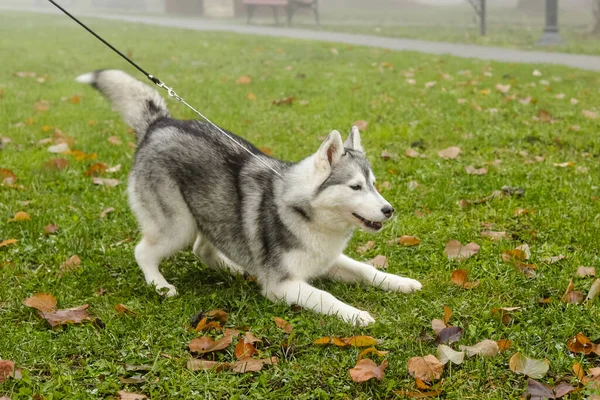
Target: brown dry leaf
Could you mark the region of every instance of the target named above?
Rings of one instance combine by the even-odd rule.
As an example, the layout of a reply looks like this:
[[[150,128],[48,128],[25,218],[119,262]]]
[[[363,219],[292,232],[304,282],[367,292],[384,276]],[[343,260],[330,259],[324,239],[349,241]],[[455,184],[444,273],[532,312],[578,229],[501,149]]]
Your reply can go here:
[[[145,395],[131,392],[123,391],[122,390],[118,392],[119,396],[119,400],[141,400],[149,398]]]
[[[367,262],[371,265],[379,269],[385,269],[389,266],[388,261],[386,256],[382,255],[377,255],[376,257],[369,261]]]
[[[68,160],[67,160],[63,158],[52,158],[45,163],[45,167],[46,169],[57,170],[61,170],[65,169],[68,165]]]
[[[238,342],[234,350],[234,354],[238,360],[249,358],[258,353],[252,343],[247,343],[243,336]]]
[[[426,392],[420,391],[408,391],[396,390],[392,392],[400,396],[408,398],[420,398],[439,397],[442,393],[442,389],[435,389],[437,390],[427,391]]]
[[[80,104],[81,100],[81,97],[77,95],[75,95],[68,99],[68,100],[70,103],[75,104]]]
[[[453,313],[451,308],[447,306],[444,305],[443,307],[444,313],[444,322],[446,325],[449,321]]]
[[[14,216],[14,218],[8,220],[10,221],[8,222],[13,221],[19,222],[22,221],[27,221],[31,219],[30,215],[27,213],[23,211],[18,211]]]
[[[584,298],[583,293],[574,290],[574,286],[573,279],[571,279],[565,292],[561,299],[561,301],[566,303],[573,304],[578,304],[582,302]]]
[[[578,380],[585,384],[587,379],[585,376],[584,368],[583,367],[579,362],[575,362],[572,368]]]
[[[246,343],[247,343],[253,344],[257,342],[262,342],[262,340],[258,338],[253,334],[249,331],[248,330],[245,334],[244,339]]]
[[[370,347],[366,349],[365,349],[359,353],[358,358],[359,361],[367,355],[371,353],[375,353],[376,354],[379,356],[385,356],[390,352],[388,351],[382,351],[378,350],[374,347]]]
[[[371,240],[360,246],[358,246],[356,251],[360,254],[363,254],[369,250],[373,249],[375,246],[375,242]]]
[[[405,154],[407,157],[411,158],[415,158],[420,156],[420,153],[414,149],[412,148],[407,148]]]
[[[585,299],[586,302],[595,299],[600,293],[600,279],[596,279],[593,283]],[[599,346],[598,353],[600,356],[600,348]]]
[[[435,340],[435,344],[448,343],[448,344],[456,342],[462,337],[463,333],[463,329],[459,327],[453,326],[448,326],[437,333],[437,336]]]
[[[388,160],[394,157],[395,156],[385,150],[383,150],[381,154],[381,158],[384,160]]]
[[[17,72],[16,71],[15,76],[22,78],[31,77],[36,77],[36,72]]]
[[[35,107],[37,111],[48,111],[49,109],[49,102],[45,100],[41,100],[35,103]]]
[[[500,351],[504,351],[508,349],[512,345],[512,341],[508,339],[501,339],[497,341],[497,344]]]
[[[538,112],[538,116],[539,121],[544,122],[551,122],[552,120],[552,115],[548,111],[541,109]]]
[[[1,180],[2,185],[12,185],[17,181],[17,177],[16,176],[11,170],[4,168],[0,168],[0,178],[2,178],[2,182]]]
[[[255,94],[251,92],[249,94],[248,92],[247,98],[250,100],[256,100],[257,98]]]
[[[192,371],[205,370],[215,370],[216,373],[229,368],[230,364],[228,363],[198,359],[192,359],[187,362],[187,366],[188,370]]]
[[[463,288],[467,289],[471,289],[479,285],[480,281],[473,282],[469,282],[468,280],[468,276],[466,271],[462,269],[458,269],[452,272],[451,281],[457,285]]]
[[[500,307],[496,308],[496,307],[492,309],[492,314],[493,314],[499,318],[504,325],[508,325],[512,320],[511,312],[522,309],[520,308],[522,307]]]
[[[577,270],[577,275],[581,277],[594,276],[596,275],[596,272],[594,267],[591,267],[579,266]]]
[[[540,260],[548,264],[553,264],[557,262],[566,258],[568,257],[560,253],[560,255],[556,256],[546,257]]]
[[[364,120],[356,120],[352,125],[357,127],[360,131],[364,131],[367,130],[368,126],[368,122]]]
[[[496,355],[499,351],[499,347],[496,341],[486,339],[472,346],[459,346],[460,350],[464,351],[468,357],[472,357],[478,355],[485,357],[492,357]]]
[[[408,370],[411,376],[420,379],[425,382],[430,382],[434,380],[440,379],[444,366],[435,356],[430,354],[424,357],[414,357],[408,360]]]
[[[10,378],[14,377],[15,369],[14,362],[9,360],[1,360],[0,358],[0,384],[1,384],[6,381]]]
[[[590,119],[594,119],[598,118],[598,113],[594,111],[587,110],[583,110],[581,114]]]
[[[118,315],[119,314],[125,314],[134,316],[136,313],[130,310],[128,307],[121,303],[118,304],[114,306],[114,308]]]
[[[509,363],[509,368],[514,372],[519,374],[523,374],[532,378],[536,379],[540,379],[546,374],[548,370],[550,365],[548,360],[541,360],[531,359],[525,356],[519,352],[517,352],[510,358]]]
[[[104,174],[108,168],[108,165],[105,163],[94,163],[88,168],[84,174],[86,176],[96,176]]]
[[[518,249],[513,249],[515,250],[509,250],[503,253],[502,256],[503,261],[507,262],[508,263],[514,263],[523,261],[527,259],[527,257],[526,253],[522,250]]]
[[[196,352],[201,354],[221,350],[227,348],[232,342],[233,336],[237,336],[238,332],[233,333],[231,330],[226,330],[224,335],[222,338],[215,341],[209,337],[205,336],[197,338],[192,339],[189,345],[190,352]]]
[[[445,159],[456,159],[461,152],[461,150],[459,147],[453,146],[442,150],[438,152],[438,156]]]
[[[78,269],[81,263],[81,262],[80,258],[76,255],[72,255],[69,259],[62,263],[60,267],[60,271],[63,273],[73,271]]]
[[[293,329],[292,325],[287,321],[283,319],[278,317],[274,317],[274,321],[277,326],[285,332],[287,333],[291,333]]]
[[[56,224],[52,223],[44,227],[44,234],[48,235],[51,234],[56,233],[59,229],[59,228]]]
[[[251,83],[251,77],[247,76],[241,76],[236,80],[236,84],[242,85],[246,85]]]
[[[99,185],[103,185],[109,187],[114,187],[120,184],[122,182],[121,181],[117,179],[113,179],[103,178],[93,177],[95,178],[92,178],[94,184]]]
[[[77,161],[89,160],[93,160],[97,158],[97,154],[95,153],[91,153],[87,154],[79,150],[72,150],[74,151],[69,151],[64,154],[66,154],[74,156]]]
[[[45,318],[52,327],[59,325],[64,325],[68,323],[72,323],[77,324],[87,320],[91,320],[86,310],[89,306],[85,303],[84,305],[72,308],[45,312],[41,311],[42,318]]]
[[[414,246],[420,244],[420,239],[417,239],[419,238],[412,236],[404,235],[397,239],[397,243],[403,246]]]
[[[467,174],[474,175],[484,175],[488,173],[487,167],[486,169],[485,167],[479,168],[475,168],[474,166],[470,165],[464,168]]]
[[[116,210],[112,207],[111,207],[104,209],[100,214],[100,218],[103,218],[110,213],[115,211]]]
[[[560,383],[555,387],[551,387],[533,379],[529,379],[527,385],[527,389],[523,396],[527,397],[529,394],[531,399],[558,399],[564,396],[569,393],[575,389],[574,387],[564,382]]]
[[[463,246],[459,241],[455,240],[450,240],[447,244],[444,251],[450,260],[455,259],[462,261],[467,259],[479,252],[480,246],[475,243],[470,243]]]
[[[122,143],[121,139],[119,137],[115,136],[112,136],[107,139],[107,140],[110,144],[115,145],[121,145]]]
[[[448,327],[446,322],[442,321],[444,320],[437,319],[435,319],[431,321],[432,328],[436,334],[438,334],[443,330]]]
[[[493,241],[498,241],[502,239],[506,239],[507,235],[505,231],[499,231],[501,232],[485,230],[487,231],[481,231],[481,236],[489,238]]]
[[[291,105],[296,99],[296,97],[295,96],[291,96],[289,97],[283,98],[278,100],[274,100],[273,99],[272,104],[277,105]]]
[[[569,350],[574,353],[582,353],[587,355],[594,351],[597,346],[588,338],[580,332],[575,336],[567,340],[567,345]]]
[[[277,365],[278,360],[277,356],[265,359],[246,359],[237,361],[231,364],[232,371],[237,373],[256,372],[260,371],[265,365]]]
[[[25,305],[36,309],[40,311],[51,311],[55,309],[57,303],[57,299],[51,294],[45,293],[38,293],[24,300],[23,303]]]
[[[355,367],[349,370],[350,376],[353,382],[364,382],[369,380],[375,378],[379,380],[383,379],[384,375],[384,370],[387,368],[388,364],[387,360],[385,360],[378,366],[376,363],[369,359],[360,359],[357,363]]]
[[[223,324],[225,324],[228,320],[228,313],[224,311],[219,309],[208,311],[205,315],[218,321]]]
[[[17,241],[16,239],[15,239],[7,239],[0,242],[0,248],[6,246],[12,245],[18,242]]]

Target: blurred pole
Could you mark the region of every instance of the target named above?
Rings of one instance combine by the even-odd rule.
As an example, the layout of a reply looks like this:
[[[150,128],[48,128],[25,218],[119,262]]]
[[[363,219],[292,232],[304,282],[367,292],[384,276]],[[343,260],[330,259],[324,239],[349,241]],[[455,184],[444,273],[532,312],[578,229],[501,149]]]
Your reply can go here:
[[[485,36],[486,34],[486,0],[480,0],[480,30],[481,36]]]
[[[537,45],[555,45],[562,44],[563,42],[559,35],[558,20],[558,0],[546,0],[546,21],[545,28],[543,34]]]

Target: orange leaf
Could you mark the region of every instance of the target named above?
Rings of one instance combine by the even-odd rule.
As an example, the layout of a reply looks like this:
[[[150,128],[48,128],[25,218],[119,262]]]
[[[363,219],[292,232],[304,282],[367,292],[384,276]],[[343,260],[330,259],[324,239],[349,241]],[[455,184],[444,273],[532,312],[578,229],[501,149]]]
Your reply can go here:
[[[57,232],[59,228],[58,227],[56,224],[52,223],[44,227],[44,233],[47,235],[52,234]]]
[[[418,378],[425,382],[430,382],[434,380],[440,379],[444,366],[435,356],[430,354],[424,357],[414,357],[408,360],[408,370],[411,376]]]
[[[368,354],[373,353],[374,353],[380,356],[384,356],[388,354],[390,352],[388,351],[380,351],[373,347],[368,347],[370,348],[365,349],[359,353],[358,358],[358,360],[360,360]]]
[[[236,80],[236,84],[242,85],[246,85],[251,83],[251,78],[248,76],[241,76]]]
[[[523,261],[527,259],[526,254],[523,250],[517,249],[513,249],[515,250],[509,250],[503,253],[502,256],[503,261],[507,262],[508,263],[514,263],[518,261]]]
[[[294,96],[289,96],[291,97],[283,98],[278,100],[274,100],[273,99],[272,104],[277,105],[291,105],[296,99],[296,97]]]
[[[69,165],[68,160],[67,160],[63,158],[54,158],[49,160],[45,163],[45,167],[48,169],[60,170],[64,169]]]
[[[352,336],[354,337],[342,338],[342,339],[348,346],[359,347],[363,347],[372,346],[380,343],[379,342],[378,340],[370,336]]]
[[[579,333],[574,337],[570,338],[567,343],[569,350],[574,353],[582,353],[587,355],[594,351],[596,346],[595,344],[591,342],[588,338],[581,333]]]
[[[277,326],[285,332],[287,333],[291,333],[293,329],[292,325],[287,321],[283,319],[278,317],[274,317],[274,321]]]
[[[233,372],[240,373],[253,372],[257,372],[261,370],[264,365],[277,365],[278,359],[277,357],[272,357],[269,359],[247,359],[239,360],[231,364]]]
[[[243,336],[238,342],[234,350],[234,354],[238,360],[250,358],[257,353],[256,348],[250,343],[246,343]]]
[[[198,332],[203,331],[207,324],[207,319],[208,318],[204,317],[198,323],[195,328],[195,331]]]
[[[257,98],[255,94],[253,93],[248,93],[247,98],[250,100],[256,100]]]
[[[11,185],[15,183],[17,179],[16,175],[10,170],[5,168],[0,168],[0,178],[2,178],[2,182],[1,180],[2,185]]]
[[[512,345],[512,341],[507,339],[501,339],[497,341],[497,342],[499,350],[502,351],[506,350]]]
[[[88,168],[84,174],[86,176],[97,176],[105,173],[109,166],[105,163],[94,163]]]
[[[41,111],[48,111],[49,109],[49,102],[45,100],[41,100],[37,102],[36,101],[35,106],[36,110]]]
[[[461,287],[465,289],[472,289],[478,286],[480,282],[479,281],[473,282],[469,282],[468,279],[467,273],[466,271],[462,269],[458,269],[458,270],[453,271],[451,278],[452,282]]]
[[[571,304],[577,304],[582,302],[583,300],[583,293],[574,290],[574,287],[573,280],[571,279],[565,292],[561,299],[561,301]]]
[[[215,309],[210,311],[206,313],[206,316],[217,320],[223,324],[225,324],[228,320],[228,313],[224,311],[219,309]]]
[[[41,311],[42,317],[46,319],[48,323],[52,326],[60,325],[64,325],[68,323],[73,323],[77,324],[90,319],[90,318],[86,310],[89,305],[85,304],[84,305],[72,308],[52,311]]]
[[[413,236],[408,236],[404,235],[399,238],[398,243],[404,246],[412,246],[417,245],[420,243],[420,239],[417,238]]]
[[[573,366],[572,368],[578,379],[580,381],[583,383],[586,383],[584,382],[587,378],[585,376],[584,369],[582,365],[578,362],[576,362]]]
[[[0,384],[1,384],[10,378],[14,376],[15,372],[15,369],[14,362],[9,360],[0,360]],[[0,400],[2,399],[1,397]]]
[[[44,293],[38,293],[24,300],[23,302],[26,306],[34,308],[40,311],[50,311],[55,309],[57,302],[56,298],[52,294]]]
[[[357,382],[363,382],[369,380],[373,378],[380,380],[384,377],[384,370],[387,368],[388,364],[387,360],[384,360],[379,366],[370,359],[360,359],[357,363],[355,367],[349,370],[352,381]]]
[[[313,344],[318,345],[324,345],[332,343],[332,338],[330,337],[322,337],[313,341]]]
[[[224,349],[228,347],[232,342],[232,338],[239,335],[239,332],[234,330],[226,329],[223,337],[215,341],[208,337],[204,336],[199,338],[195,338],[190,342],[189,347],[190,351],[200,353],[204,353],[216,351]]]
[[[444,322],[446,325],[449,321],[453,313],[451,308],[447,306],[443,306],[444,312]]]
[[[19,211],[13,216],[15,217],[11,220],[14,221],[26,221],[31,219],[29,214],[23,211]],[[10,222],[10,219],[9,220]]]
[[[114,306],[114,308],[117,313],[117,314],[121,314],[136,315],[136,313],[130,310],[128,307],[121,303],[118,304]]]
[[[82,101],[81,100],[80,96],[76,95],[75,95],[69,99],[69,102],[73,104],[78,104]]]
[[[18,241],[15,239],[7,239],[1,242],[0,243],[0,247],[2,247],[15,244]]]

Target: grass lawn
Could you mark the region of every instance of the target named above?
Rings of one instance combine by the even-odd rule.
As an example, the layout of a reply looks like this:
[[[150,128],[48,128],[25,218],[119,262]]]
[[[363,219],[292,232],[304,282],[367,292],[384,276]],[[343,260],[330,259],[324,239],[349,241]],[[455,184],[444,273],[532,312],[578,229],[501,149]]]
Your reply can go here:
[[[369,121],[362,139],[385,197],[395,206],[397,217],[378,235],[356,232],[347,253],[362,260],[385,254],[389,262],[388,271],[421,280],[423,291],[413,295],[386,293],[376,289],[323,281],[315,283],[344,301],[371,313],[379,322],[366,328],[352,327],[333,318],[268,302],[248,279],[206,269],[189,250],[162,263],[165,277],[178,288],[180,296],[166,300],[147,287],[132,255],[139,233],[126,199],[126,181],[134,152],[127,127],[99,94],[74,82],[76,75],[103,67],[136,71],[65,17],[3,13],[0,17],[0,123],[0,166],[16,174],[16,187],[0,186],[0,240],[17,239],[15,244],[0,247],[0,359],[14,361],[23,371],[23,379],[0,382],[0,394],[14,399],[77,399],[116,398],[119,390],[143,393],[154,399],[222,399],[395,398],[397,390],[415,390],[415,382],[406,369],[410,357],[437,353],[435,344],[418,338],[424,333],[434,336],[430,321],[443,316],[443,305],[454,310],[450,323],[465,329],[457,344],[471,345],[484,339],[511,339],[512,347],[492,358],[472,357],[459,366],[445,366],[442,397],[452,399],[509,399],[522,395],[528,378],[509,371],[508,360],[517,350],[532,358],[549,359],[550,371],[540,380],[551,385],[563,380],[578,386],[571,367],[578,360],[586,369],[599,366],[598,359],[570,353],[566,341],[580,331],[593,340],[600,339],[599,301],[567,305],[559,301],[572,277],[577,290],[586,294],[594,280],[575,276],[578,266],[597,267],[600,231],[598,119],[589,118],[600,111],[599,74],[559,67],[507,64],[313,42],[166,29],[90,20],[92,26],[219,124],[272,151],[276,157],[297,161],[316,150],[320,138],[334,128],[346,132],[355,120]],[[278,356],[279,364],[254,373],[188,371],[189,341],[198,336],[189,321],[197,312],[221,308],[230,314],[226,327],[246,327],[263,340],[260,357]],[[389,365],[381,382],[352,383],[347,371],[355,365],[360,349],[316,346],[311,343],[320,336],[347,336],[366,334],[383,340],[378,349],[388,351]],[[89,304],[89,314],[103,322],[50,328],[35,310],[22,305],[25,298],[40,292],[53,293],[60,309]],[[502,260],[502,253],[526,242],[532,248],[529,262],[537,265],[533,279]],[[452,239],[481,244],[480,253],[461,263],[447,258],[443,247]],[[72,139],[71,149],[98,156],[94,160],[47,152],[56,128]],[[101,176],[122,181],[116,187],[97,186],[84,173],[96,161],[123,168]],[[462,208],[458,201],[480,199],[505,186],[524,189],[523,196],[509,196]],[[470,291],[454,285],[449,277],[459,267],[481,284]],[[131,376],[124,365],[150,365],[142,383],[124,383],[119,379]],[[422,243],[409,248],[387,243],[400,235],[416,235]],[[491,310],[496,307],[520,307],[505,326]],[[482,230],[507,231],[508,239],[496,243],[480,236]],[[463,149],[458,159],[444,160],[436,154],[451,145]],[[168,102],[174,117],[194,117],[182,104]],[[289,336],[273,323],[274,316],[288,320],[295,330]],[[213,354],[215,360],[233,361],[233,346]],[[470,165],[489,168],[485,176],[468,175],[464,168]],[[58,156],[69,163],[58,171],[45,165]],[[413,143],[424,157],[408,158],[403,154]],[[123,302],[135,315],[119,315],[113,307]],[[68,269],[60,266],[75,254],[82,264]],[[298,98],[291,106],[271,104],[290,95]],[[8,222],[21,210],[29,214],[30,220]],[[541,259],[561,254],[568,257],[552,265]],[[45,236],[44,227],[55,222],[58,232]],[[374,247],[359,255],[359,247],[373,239]],[[496,89],[496,84],[512,85],[506,95]],[[250,76],[251,84],[236,84],[239,76]],[[584,398],[590,390],[584,389],[568,398]],[[18,77],[17,72],[35,72],[37,77]],[[536,212],[514,216],[518,207]],[[388,161],[379,156],[384,149],[394,156]],[[101,219],[100,213],[111,206],[115,210]],[[568,168],[553,165],[572,161]],[[552,299],[542,307],[539,298]],[[518,101],[531,96],[529,105]],[[537,67],[543,76],[531,75]]]

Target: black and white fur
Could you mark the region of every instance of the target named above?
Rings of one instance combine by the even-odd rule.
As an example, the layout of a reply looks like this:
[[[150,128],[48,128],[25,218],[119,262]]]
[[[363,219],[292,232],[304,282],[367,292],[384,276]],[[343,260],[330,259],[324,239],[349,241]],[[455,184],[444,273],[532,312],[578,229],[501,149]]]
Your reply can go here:
[[[388,290],[408,293],[422,288],[418,281],[383,272],[367,264],[356,261],[342,254],[356,227],[377,232],[393,213],[392,206],[375,190],[373,173],[363,151],[358,129],[354,126],[345,144],[337,131],[332,131],[314,154],[297,163],[284,162],[268,156],[243,139],[231,134],[240,143],[278,172],[278,176],[207,123],[172,119],[161,96],[149,86],[118,70],[105,70],[81,75],[76,81],[92,85],[108,98],[136,133],[138,145],[128,187],[131,208],[137,217],[143,237],[135,249],[135,257],[148,283],[170,296],[177,294],[175,287],[167,282],[159,270],[160,261],[194,242],[193,251],[209,267],[249,273],[256,277],[264,295],[271,300],[293,303],[320,313],[336,315],[346,321],[362,325],[374,322],[370,314],[342,302],[330,294],[306,283],[312,278],[325,275],[348,282],[362,282]]]

